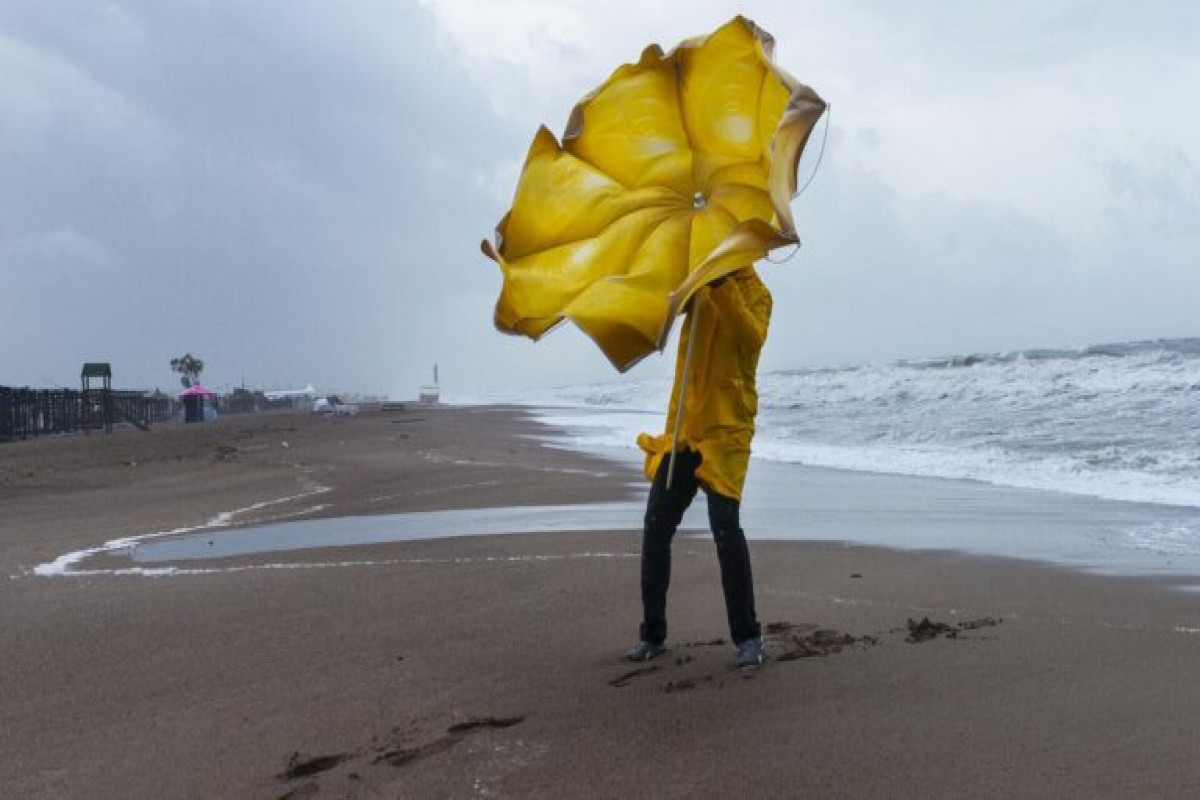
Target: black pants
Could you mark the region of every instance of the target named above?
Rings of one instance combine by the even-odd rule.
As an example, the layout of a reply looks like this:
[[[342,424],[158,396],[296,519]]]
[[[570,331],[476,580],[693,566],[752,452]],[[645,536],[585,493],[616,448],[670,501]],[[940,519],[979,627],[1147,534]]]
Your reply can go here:
[[[641,585],[644,614],[639,636],[643,640],[657,644],[665,642],[667,636],[666,601],[670,578],[672,539],[685,512],[699,489],[696,472],[701,460],[700,454],[683,449],[677,454],[672,486],[667,490],[666,481],[670,457],[664,458],[652,484],[645,517],[641,569]],[[706,489],[710,525],[716,545],[730,633],[735,645],[761,634],[755,611],[752,574],[748,548],[739,520],[739,502]]]

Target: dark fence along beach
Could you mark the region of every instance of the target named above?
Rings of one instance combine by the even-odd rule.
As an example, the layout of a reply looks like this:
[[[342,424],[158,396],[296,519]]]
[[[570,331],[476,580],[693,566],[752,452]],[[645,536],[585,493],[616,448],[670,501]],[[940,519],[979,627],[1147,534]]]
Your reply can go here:
[[[178,403],[168,396],[140,391],[112,391],[94,390],[86,392],[68,389],[41,390],[0,386],[0,443],[48,434],[72,432],[87,428],[109,428],[113,425],[126,422],[142,428],[152,423],[167,421],[174,416]]]

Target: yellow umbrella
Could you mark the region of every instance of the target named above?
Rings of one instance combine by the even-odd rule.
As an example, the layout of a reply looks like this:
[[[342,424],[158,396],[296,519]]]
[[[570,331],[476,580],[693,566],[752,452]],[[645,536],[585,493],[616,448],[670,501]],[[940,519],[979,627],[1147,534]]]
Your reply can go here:
[[[637,64],[625,64],[574,108],[561,143],[543,126],[537,132],[524,165],[512,207],[496,228],[495,244],[485,240],[481,248],[499,264],[505,281],[494,311],[498,330],[536,339],[567,318],[593,339],[617,369],[623,372],[653,351],[663,349],[674,320],[698,288],[763,257],[772,249],[798,242],[791,210],[801,153],[826,103],[773,63],[773,37],[740,15],[710,35],[687,40],[665,55],[657,44],[646,48]]]

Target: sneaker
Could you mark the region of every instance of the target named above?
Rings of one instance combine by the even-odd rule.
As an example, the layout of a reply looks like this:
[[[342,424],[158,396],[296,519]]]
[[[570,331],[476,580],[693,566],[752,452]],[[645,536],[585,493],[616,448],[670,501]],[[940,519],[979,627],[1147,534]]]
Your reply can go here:
[[[633,662],[643,662],[648,661],[665,652],[666,648],[664,644],[657,644],[649,642],[640,639],[636,644],[627,651],[625,655],[626,660]]]
[[[738,644],[736,648],[736,663],[738,668],[751,668],[760,666],[763,662],[765,657],[763,641],[761,637],[753,637]]]

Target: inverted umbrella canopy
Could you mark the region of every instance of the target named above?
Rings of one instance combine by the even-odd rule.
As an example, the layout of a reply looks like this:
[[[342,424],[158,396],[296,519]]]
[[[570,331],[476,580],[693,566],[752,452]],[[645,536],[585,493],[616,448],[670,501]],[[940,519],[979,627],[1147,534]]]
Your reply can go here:
[[[687,40],[666,55],[656,44],[646,48],[637,64],[625,64],[574,108],[561,144],[543,125],[536,134],[524,165],[512,208],[497,227],[495,244],[485,240],[481,248],[499,264],[505,281],[494,312],[499,330],[536,339],[567,318],[592,338],[618,370],[625,371],[646,355],[664,346],[674,320],[696,289],[765,256],[771,249],[798,242],[791,210],[801,153],[826,105],[809,87],[800,84],[773,62],[773,37],[740,15],[708,36]]]

